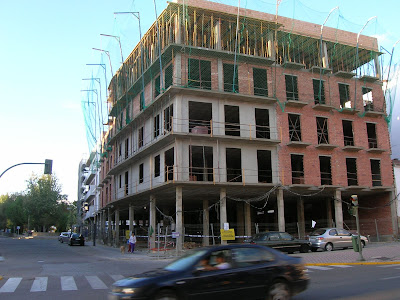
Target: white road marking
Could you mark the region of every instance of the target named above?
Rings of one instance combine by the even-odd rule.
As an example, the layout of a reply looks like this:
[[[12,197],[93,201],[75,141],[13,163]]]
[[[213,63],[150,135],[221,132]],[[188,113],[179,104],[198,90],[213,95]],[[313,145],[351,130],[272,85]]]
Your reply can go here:
[[[73,276],[61,276],[61,286],[62,290],[77,290],[77,287],[75,282]]]
[[[400,276],[394,276],[392,277],[380,278],[380,280],[386,280],[395,279],[399,279],[400,277]]]
[[[353,266],[347,265],[330,265],[329,267],[344,268],[350,268]]]
[[[85,276],[87,280],[93,289],[108,289],[108,287],[96,276]]]
[[[309,268],[319,270],[331,270],[332,268],[325,267],[321,266],[307,266],[307,268]]]
[[[36,277],[33,283],[30,291],[32,292],[36,292],[45,291],[47,290],[48,278],[49,277]]]
[[[381,265],[377,267],[383,268],[396,267],[400,266],[397,264],[392,264],[388,265]]]
[[[9,278],[5,284],[0,288],[0,293],[9,293],[14,292],[20,283],[22,279],[23,278]]]
[[[124,278],[124,276],[120,275],[110,275],[111,278],[115,281],[116,281],[120,280]]]

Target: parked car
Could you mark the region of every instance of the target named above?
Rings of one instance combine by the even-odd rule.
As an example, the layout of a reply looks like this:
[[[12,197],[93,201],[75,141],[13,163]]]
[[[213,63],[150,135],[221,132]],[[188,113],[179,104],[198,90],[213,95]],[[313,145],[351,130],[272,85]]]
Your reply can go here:
[[[303,291],[308,287],[309,278],[300,257],[292,257],[270,248],[251,244],[232,244],[194,249],[161,269],[154,270],[116,281],[111,288],[109,299],[150,299],[154,300],[169,299],[189,299],[193,300],[202,299],[210,300],[215,299],[288,299],[292,296]]]
[[[320,228],[311,233],[309,239],[311,243],[311,250],[314,252],[320,248],[326,251],[331,251],[338,248],[342,248],[346,249],[347,248],[352,247],[352,237],[357,236],[348,231],[344,229],[334,228]],[[363,248],[368,244],[368,239],[364,236],[361,235],[361,242]]]
[[[69,242],[70,236],[71,236],[71,232],[61,232],[61,233],[58,238],[58,239],[61,243],[68,242]]]
[[[298,251],[305,253],[309,252],[311,244],[309,240],[301,239],[297,239],[288,233],[284,232],[271,231],[267,232],[256,233],[253,237],[244,241],[249,243],[256,244],[266,246],[282,251],[286,252],[291,253]]]
[[[83,235],[77,233],[73,233],[70,238],[69,241],[69,245],[71,246],[75,244],[82,246],[84,246],[85,240],[83,236]]]

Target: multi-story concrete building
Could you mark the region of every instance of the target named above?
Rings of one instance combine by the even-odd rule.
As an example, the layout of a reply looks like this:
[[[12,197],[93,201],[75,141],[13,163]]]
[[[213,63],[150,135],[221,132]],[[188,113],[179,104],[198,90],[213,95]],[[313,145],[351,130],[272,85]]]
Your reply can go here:
[[[358,194],[362,233],[375,236],[377,218],[381,237],[397,234],[397,222],[393,199],[393,176],[388,128],[385,118],[385,105],[378,58],[380,54],[376,38],[356,34],[301,21],[201,0],[178,1],[170,2],[112,79],[109,86],[110,119],[112,124],[104,138],[100,172],[101,212],[98,216],[102,234],[108,226],[108,241],[118,243],[125,230],[133,230],[133,226],[156,229],[159,222],[179,233],[177,244],[181,248],[184,235],[203,235],[203,244],[209,244],[209,236],[219,235],[219,229],[228,226],[235,229],[236,236],[249,236],[257,230],[281,230],[304,236],[313,229],[311,224],[316,221],[317,227],[334,226],[355,229],[354,217],[347,213],[351,195]],[[154,248],[155,239],[153,234],[148,242]]]

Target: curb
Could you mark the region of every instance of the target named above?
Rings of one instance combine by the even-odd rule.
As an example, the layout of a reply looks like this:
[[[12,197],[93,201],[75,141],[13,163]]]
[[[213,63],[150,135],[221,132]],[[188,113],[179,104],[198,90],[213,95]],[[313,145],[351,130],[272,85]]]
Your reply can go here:
[[[339,263],[306,263],[305,266],[323,266],[342,265],[385,265],[400,264],[400,261],[394,261],[390,262],[357,262]]]

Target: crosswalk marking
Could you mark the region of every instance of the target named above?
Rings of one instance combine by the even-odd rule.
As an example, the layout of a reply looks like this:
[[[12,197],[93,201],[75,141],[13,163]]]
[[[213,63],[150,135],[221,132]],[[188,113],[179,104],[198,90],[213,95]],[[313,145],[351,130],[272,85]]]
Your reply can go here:
[[[120,275],[110,275],[113,280],[116,281],[120,280],[124,278],[124,276]]]
[[[75,282],[73,276],[62,276],[61,279],[61,286],[62,290],[66,291],[67,290],[77,290],[77,287]]]
[[[87,280],[93,289],[108,289],[108,287],[96,276],[85,276]]]
[[[325,267],[321,266],[307,266],[307,268],[319,270],[331,270],[332,268]]]
[[[45,291],[47,290],[48,277],[36,277],[33,283],[30,291],[32,292],[36,292]]]
[[[9,278],[5,284],[0,288],[0,293],[9,293],[14,292],[20,283],[22,279],[22,278],[17,277],[19,278]]]

